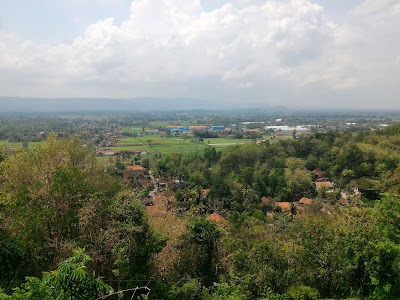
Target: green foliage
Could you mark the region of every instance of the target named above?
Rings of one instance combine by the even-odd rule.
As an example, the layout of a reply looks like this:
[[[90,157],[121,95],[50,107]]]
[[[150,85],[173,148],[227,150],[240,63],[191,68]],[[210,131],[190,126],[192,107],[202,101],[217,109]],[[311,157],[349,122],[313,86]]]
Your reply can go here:
[[[4,238],[0,242],[1,279],[7,283],[2,286],[12,287],[16,281],[28,275],[39,275],[70,255],[75,247],[84,246],[97,263],[94,267],[100,274],[119,279],[133,277],[148,279],[149,271],[148,263],[152,255],[161,251],[166,242],[166,237],[157,234],[150,228],[143,207],[133,192],[121,191],[122,186],[105,172],[95,161],[93,155],[83,148],[79,140],[71,139],[59,139],[51,134],[49,139],[32,151],[23,151],[7,158],[1,165],[2,178],[0,200],[0,236]]]
[[[60,263],[55,271],[43,274],[42,279],[35,277],[27,277],[26,282],[22,284],[20,288],[15,288],[13,293],[10,295],[0,293],[0,299],[13,299],[22,300],[33,299],[48,300],[57,299],[61,300],[74,299],[93,299],[101,296],[105,294],[113,293],[113,289],[99,278],[96,278],[94,272],[89,272],[87,265],[93,259],[85,253],[84,249],[79,249],[75,251],[73,256]]]
[[[377,220],[377,225],[380,232],[390,240],[396,243],[396,244],[400,244],[400,195],[396,194],[384,194],[380,201],[376,204],[377,212],[376,210]]]
[[[209,279],[215,277],[215,271],[214,267],[216,258],[217,245],[222,233],[216,226],[215,222],[204,218],[199,219],[197,218],[192,218],[188,224],[185,233],[179,238],[179,246],[182,251],[182,261],[179,266],[183,270],[185,270],[193,274],[193,276],[198,276],[200,280]]]
[[[183,300],[193,300],[202,299],[202,286],[201,282],[197,279],[188,278],[181,287],[176,287],[169,292],[168,295],[170,299]]]
[[[141,205],[133,193],[125,192],[121,192],[115,198],[112,204],[109,208],[110,225],[103,239],[108,239],[112,238],[113,242],[107,241],[110,245],[112,255],[109,263],[113,262],[114,268],[112,273],[121,279],[124,278],[149,279],[149,275],[148,262],[153,254],[159,253],[165,245],[167,240],[166,236],[158,234],[151,230],[146,216]]]
[[[307,286],[301,285],[297,286],[291,286],[288,290],[287,294],[289,295],[291,299],[296,300],[313,300],[318,299],[319,294],[318,290]]]
[[[203,299],[206,300],[226,300],[224,299],[233,300],[244,300],[248,299],[248,296],[242,286],[232,283],[224,282],[224,281],[220,283],[214,283],[213,287],[208,289],[205,289],[204,292]]]

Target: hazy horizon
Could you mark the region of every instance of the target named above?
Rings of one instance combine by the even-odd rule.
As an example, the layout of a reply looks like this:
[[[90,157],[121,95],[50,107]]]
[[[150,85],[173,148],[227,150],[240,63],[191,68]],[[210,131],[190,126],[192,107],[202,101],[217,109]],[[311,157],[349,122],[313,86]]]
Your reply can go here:
[[[167,0],[61,0],[56,2],[22,0],[18,1],[1,1],[0,9],[0,97],[59,98],[106,98],[127,99],[145,97],[171,99],[191,99],[203,101],[219,101],[235,106],[253,105],[286,106],[292,109],[400,109],[399,93],[400,61],[400,2],[393,0],[349,0],[345,1],[307,0],[262,1],[258,0],[177,1]]]

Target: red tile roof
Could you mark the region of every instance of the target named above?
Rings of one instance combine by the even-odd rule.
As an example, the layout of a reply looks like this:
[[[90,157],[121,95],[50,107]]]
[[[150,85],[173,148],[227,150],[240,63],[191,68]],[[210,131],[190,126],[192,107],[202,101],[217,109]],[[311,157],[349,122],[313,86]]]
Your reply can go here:
[[[289,202],[276,202],[275,205],[279,206],[283,211],[288,210],[292,209],[291,208],[291,203]]]
[[[208,126],[190,126],[192,130],[204,130],[208,128]]]
[[[226,219],[217,213],[215,211],[214,213],[207,217],[207,219],[212,220],[217,222],[226,221]]]
[[[201,191],[204,196],[207,196],[210,191],[210,189],[202,189]]]
[[[128,167],[127,165],[127,170],[132,171],[144,171],[144,168],[142,166],[136,165],[129,165]]]
[[[304,197],[300,199],[299,202],[301,204],[305,204],[307,205],[312,203],[313,201],[314,200]]]

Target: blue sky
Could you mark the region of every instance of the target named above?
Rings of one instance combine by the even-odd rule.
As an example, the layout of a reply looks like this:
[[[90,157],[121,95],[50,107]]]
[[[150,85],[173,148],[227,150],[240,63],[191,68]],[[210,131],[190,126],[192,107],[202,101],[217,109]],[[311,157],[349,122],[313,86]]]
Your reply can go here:
[[[209,0],[57,0],[2,0],[0,4],[0,96],[71,97],[186,97],[204,99],[223,99],[235,102],[267,102],[273,105],[287,105],[291,107],[301,107],[400,108],[398,79],[400,74],[400,2],[395,0]]]

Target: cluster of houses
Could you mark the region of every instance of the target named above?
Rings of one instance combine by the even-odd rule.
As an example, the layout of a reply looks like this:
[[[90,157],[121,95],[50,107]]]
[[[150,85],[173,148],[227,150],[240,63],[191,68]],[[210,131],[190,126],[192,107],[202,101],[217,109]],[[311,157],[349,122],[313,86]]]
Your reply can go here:
[[[307,206],[313,203],[313,200],[305,197],[303,197],[297,202],[272,202],[269,198],[265,197],[261,198],[262,203],[266,204],[267,205],[274,205],[278,208],[283,212],[291,212],[293,208],[294,209],[298,212],[300,213],[304,212],[306,206]]]
[[[153,187],[160,191],[154,195],[146,207],[147,212],[152,215],[156,214],[160,215],[175,214],[177,207],[177,201],[175,197],[175,192],[171,190],[177,188],[182,189],[186,186],[185,182],[177,180],[173,178],[168,179],[164,178],[152,179],[148,174],[146,169],[139,165],[128,165],[123,174],[123,181],[125,184],[129,183],[131,179],[137,180],[142,184],[143,188]],[[273,211],[280,211],[286,213],[293,213],[293,211],[299,214],[304,213],[306,207],[311,205],[315,200],[305,197],[303,197],[296,202],[276,202],[264,196],[260,199],[263,204],[273,207]],[[322,176],[326,175],[321,169],[316,169],[312,172],[318,177],[314,183],[318,192],[322,190],[327,193],[334,192],[334,184]],[[225,221],[226,218],[215,212],[206,218],[218,222]],[[342,193],[339,203],[342,205],[348,205],[349,202],[345,193]],[[208,189],[202,189],[201,192],[203,197],[207,197],[210,190]]]
[[[148,174],[147,170],[141,166],[139,165],[128,165],[123,173],[123,183],[126,184],[128,183],[132,180],[138,180],[145,189],[153,184],[152,180]]]

